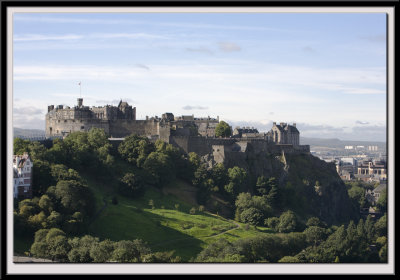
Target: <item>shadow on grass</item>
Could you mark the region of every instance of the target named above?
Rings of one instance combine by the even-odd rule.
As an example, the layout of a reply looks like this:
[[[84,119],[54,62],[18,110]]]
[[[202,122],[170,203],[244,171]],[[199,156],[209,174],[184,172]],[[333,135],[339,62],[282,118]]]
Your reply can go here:
[[[131,240],[140,239],[147,243],[153,252],[170,251],[175,251],[175,256],[181,257],[182,262],[186,262],[197,255],[202,249],[203,241],[170,227],[164,225],[169,224],[177,223],[178,220],[166,217],[143,210],[127,205],[110,205],[102,212],[98,218],[90,227],[90,234],[101,239],[109,239],[113,241],[126,240]]]

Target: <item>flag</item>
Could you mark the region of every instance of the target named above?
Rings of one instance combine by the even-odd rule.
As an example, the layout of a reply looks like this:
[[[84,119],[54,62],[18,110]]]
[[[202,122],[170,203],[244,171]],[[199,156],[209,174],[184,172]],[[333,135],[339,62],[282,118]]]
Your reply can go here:
[[[78,85],[81,85],[81,82],[79,82]]]

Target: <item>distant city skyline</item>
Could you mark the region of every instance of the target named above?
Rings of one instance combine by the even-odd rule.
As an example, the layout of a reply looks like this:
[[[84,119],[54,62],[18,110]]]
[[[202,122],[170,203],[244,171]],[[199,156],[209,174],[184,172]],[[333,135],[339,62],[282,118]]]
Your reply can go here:
[[[274,122],[296,123],[301,136],[366,141],[386,141],[386,104],[387,72],[386,13],[15,13],[13,19],[13,127],[44,129],[48,104],[74,106],[81,94],[85,106],[117,105],[121,99],[136,107],[138,120],[170,112],[176,116],[193,114],[198,117],[219,117],[234,126],[251,126],[263,131],[269,130]]]

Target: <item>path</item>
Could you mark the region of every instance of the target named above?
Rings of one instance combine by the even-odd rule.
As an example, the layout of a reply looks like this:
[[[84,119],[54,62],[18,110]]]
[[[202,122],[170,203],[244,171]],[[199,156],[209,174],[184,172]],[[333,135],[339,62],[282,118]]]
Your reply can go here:
[[[218,236],[222,235],[230,231],[240,228],[240,224],[232,220],[226,220],[235,224],[235,227],[228,229],[219,233],[218,234],[205,237],[203,238],[214,238]],[[172,243],[183,240],[193,238],[193,236],[190,236],[186,237],[180,238],[168,240],[159,243],[153,244],[151,245],[153,246],[157,246],[164,245],[170,243]],[[221,218],[220,216],[207,212],[208,214],[216,217]]]
[[[103,202],[104,204],[100,210],[96,213],[94,215],[89,223],[89,225],[93,223],[95,219],[99,216],[104,209],[108,206],[107,201],[104,197],[103,200]]]

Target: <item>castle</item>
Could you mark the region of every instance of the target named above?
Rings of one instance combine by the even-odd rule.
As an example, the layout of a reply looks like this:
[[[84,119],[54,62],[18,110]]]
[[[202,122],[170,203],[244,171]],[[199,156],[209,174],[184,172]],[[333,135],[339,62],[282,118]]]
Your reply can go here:
[[[175,117],[172,113],[164,113],[161,117],[157,116],[140,120],[136,120],[136,108],[121,100],[117,106],[108,105],[99,107],[93,107],[83,106],[83,98],[78,98],[76,106],[72,107],[56,106],[52,105],[48,106],[48,111],[46,115],[46,138],[64,138],[70,133],[78,131],[87,132],[93,127],[101,128],[110,136],[110,140],[121,138],[134,134],[147,137],[153,141],[160,139],[180,148],[186,153],[195,152],[201,156],[212,154],[219,161],[224,161],[230,154],[239,152],[246,153],[249,149],[267,151],[272,153],[291,152],[309,153],[309,145],[299,145],[300,139],[296,124],[290,125],[283,123],[278,124],[274,123],[272,129],[266,133],[259,133],[257,129],[251,128],[235,128],[231,137],[227,138],[215,138],[215,130],[220,118],[196,118],[192,115]]]

